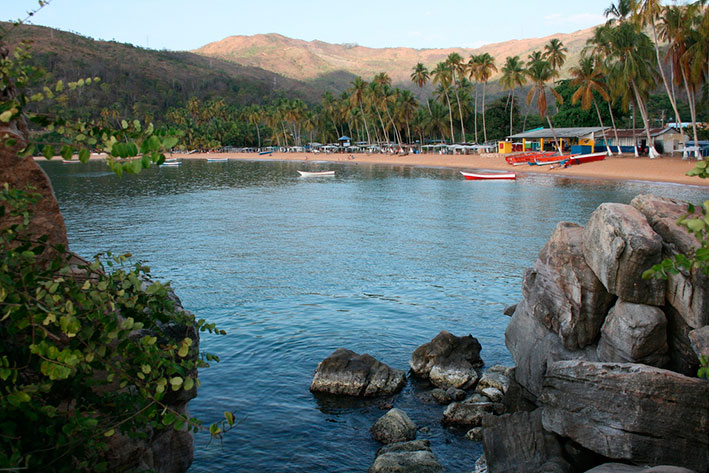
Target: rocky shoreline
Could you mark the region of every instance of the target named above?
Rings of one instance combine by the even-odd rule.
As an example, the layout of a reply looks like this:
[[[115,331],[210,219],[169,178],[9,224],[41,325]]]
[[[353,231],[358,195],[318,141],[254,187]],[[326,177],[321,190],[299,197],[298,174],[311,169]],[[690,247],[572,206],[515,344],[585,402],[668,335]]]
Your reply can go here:
[[[563,222],[559,224],[532,267],[524,273],[523,300],[506,313],[512,316],[504,337],[515,362],[515,368],[496,366],[482,372],[481,346],[471,334],[460,338],[445,331],[414,351],[409,363],[412,376],[429,380],[432,385],[431,398],[446,406],[441,415],[442,425],[460,427],[470,441],[483,441],[484,459],[470,465],[470,471],[594,473],[649,472],[709,472],[709,380],[696,378],[699,355],[709,356],[709,281],[699,270],[683,271],[664,280],[641,278],[643,272],[666,257],[696,249],[698,241],[675,221],[687,212],[687,203],[641,194],[628,205],[603,203],[591,216],[585,227]],[[369,397],[396,394],[406,383],[405,372],[388,367],[370,356],[339,349],[318,365],[310,391]],[[369,472],[443,472],[427,440],[416,440],[417,427],[402,410],[392,408],[372,428],[373,438],[385,445],[377,453]]]

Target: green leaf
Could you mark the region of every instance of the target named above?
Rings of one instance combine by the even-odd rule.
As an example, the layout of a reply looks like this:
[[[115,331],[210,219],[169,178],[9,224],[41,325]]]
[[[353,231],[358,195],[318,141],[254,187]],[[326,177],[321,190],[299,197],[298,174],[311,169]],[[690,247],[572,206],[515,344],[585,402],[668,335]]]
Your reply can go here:
[[[121,124],[122,129],[127,129],[129,125],[127,121],[122,119]]]
[[[88,149],[81,149],[79,152],[79,160],[84,164],[88,162],[90,157],[90,153]]]
[[[60,154],[64,160],[71,160],[73,154],[73,150],[70,146],[66,145],[64,146],[63,146],[60,152]]]
[[[7,111],[0,113],[0,121],[4,122],[8,122],[12,119],[13,113],[11,110],[7,110]]]
[[[229,426],[233,426],[235,422],[234,414],[232,412],[226,411],[224,412],[224,416]]]
[[[54,149],[51,145],[45,145],[42,152],[44,157],[49,160],[53,158],[55,154]]]

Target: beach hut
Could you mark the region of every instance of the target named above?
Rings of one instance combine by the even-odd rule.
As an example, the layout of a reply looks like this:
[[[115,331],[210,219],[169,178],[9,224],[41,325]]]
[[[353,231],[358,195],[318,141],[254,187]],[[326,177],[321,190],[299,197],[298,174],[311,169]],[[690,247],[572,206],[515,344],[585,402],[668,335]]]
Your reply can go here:
[[[344,135],[339,138],[338,139],[339,145],[343,148],[349,147],[350,146],[351,138],[347,136]]]
[[[570,128],[554,128],[553,133],[551,129],[545,128],[540,128],[508,136],[509,140],[521,140],[523,144],[523,149],[527,149],[527,142],[537,142],[538,146],[531,146],[532,149],[544,150],[546,148],[551,149],[555,148],[554,138],[558,139],[560,148],[565,149],[573,145],[585,145],[593,148],[595,141],[594,137],[596,133],[601,134],[603,128],[599,127],[574,127]],[[608,128],[606,128],[606,136],[608,136]]]
[[[606,139],[613,150],[617,146],[620,146],[622,152],[634,153],[636,146],[643,150],[648,147],[646,132],[644,128],[637,128],[635,129],[618,129],[616,141],[616,133],[612,130],[606,130]],[[670,154],[681,152],[685,149],[686,136],[682,134],[679,130],[673,127],[668,126],[663,128],[651,128],[649,131],[654,145],[659,153]]]

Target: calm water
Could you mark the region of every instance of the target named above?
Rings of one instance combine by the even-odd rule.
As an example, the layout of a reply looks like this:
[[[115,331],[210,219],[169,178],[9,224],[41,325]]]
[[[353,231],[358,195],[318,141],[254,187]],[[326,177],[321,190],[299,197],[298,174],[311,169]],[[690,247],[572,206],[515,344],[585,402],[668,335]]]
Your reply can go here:
[[[156,278],[170,281],[187,309],[227,330],[229,335],[203,337],[202,348],[221,357],[221,362],[200,373],[202,385],[198,398],[190,403],[191,413],[207,422],[220,419],[224,410],[234,411],[241,424],[219,444],[198,435],[192,472],[235,471],[351,472],[368,470],[379,445],[370,438],[368,429],[386,410],[380,401],[347,402],[314,397],[308,390],[316,364],[340,346],[371,355],[394,367],[407,370],[411,352],[444,329],[458,335],[471,334],[480,340],[486,365],[512,363],[504,345],[504,307],[521,299],[521,272],[531,265],[559,220],[583,224],[600,202],[629,202],[636,194],[648,192],[698,202],[709,198],[706,188],[531,176],[512,182],[465,182],[457,171],[378,166],[260,162],[207,163],[194,161],[175,168],[154,168],[119,179],[98,162],[83,166],[42,163],[52,180],[66,222],[72,249],[87,257],[106,250],[132,253],[135,259],[148,261]],[[401,394],[389,400],[428,431],[417,438],[430,438],[433,450],[449,472],[470,471],[482,447],[439,425],[443,408],[426,400],[426,389],[411,380]],[[299,178],[296,169],[335,169],[336,178]]]

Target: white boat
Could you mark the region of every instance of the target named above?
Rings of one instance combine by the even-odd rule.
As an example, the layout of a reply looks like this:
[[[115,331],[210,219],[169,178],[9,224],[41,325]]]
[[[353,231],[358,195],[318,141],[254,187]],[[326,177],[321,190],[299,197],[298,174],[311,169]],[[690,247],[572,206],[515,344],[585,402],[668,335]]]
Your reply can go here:
[[[208,157],[207,162],[228,162],[228,158],[209,158]]]
[[[308,177],[329,176],[333,176],[335,175],[335,171],[320,171],[316,172],[302,171],[298,170],[297,172],[299,173],[301,177]]]
[[[517,178],[515,173],[500,172],[482,173],[473,173],[460,171],[466,180],[513,180]]]
[[[173,167],[182,165],[182,161],[180,161],[173,159],[168,159],[170,160],[165,160],[161,165],[160,163],[160,167]]]

